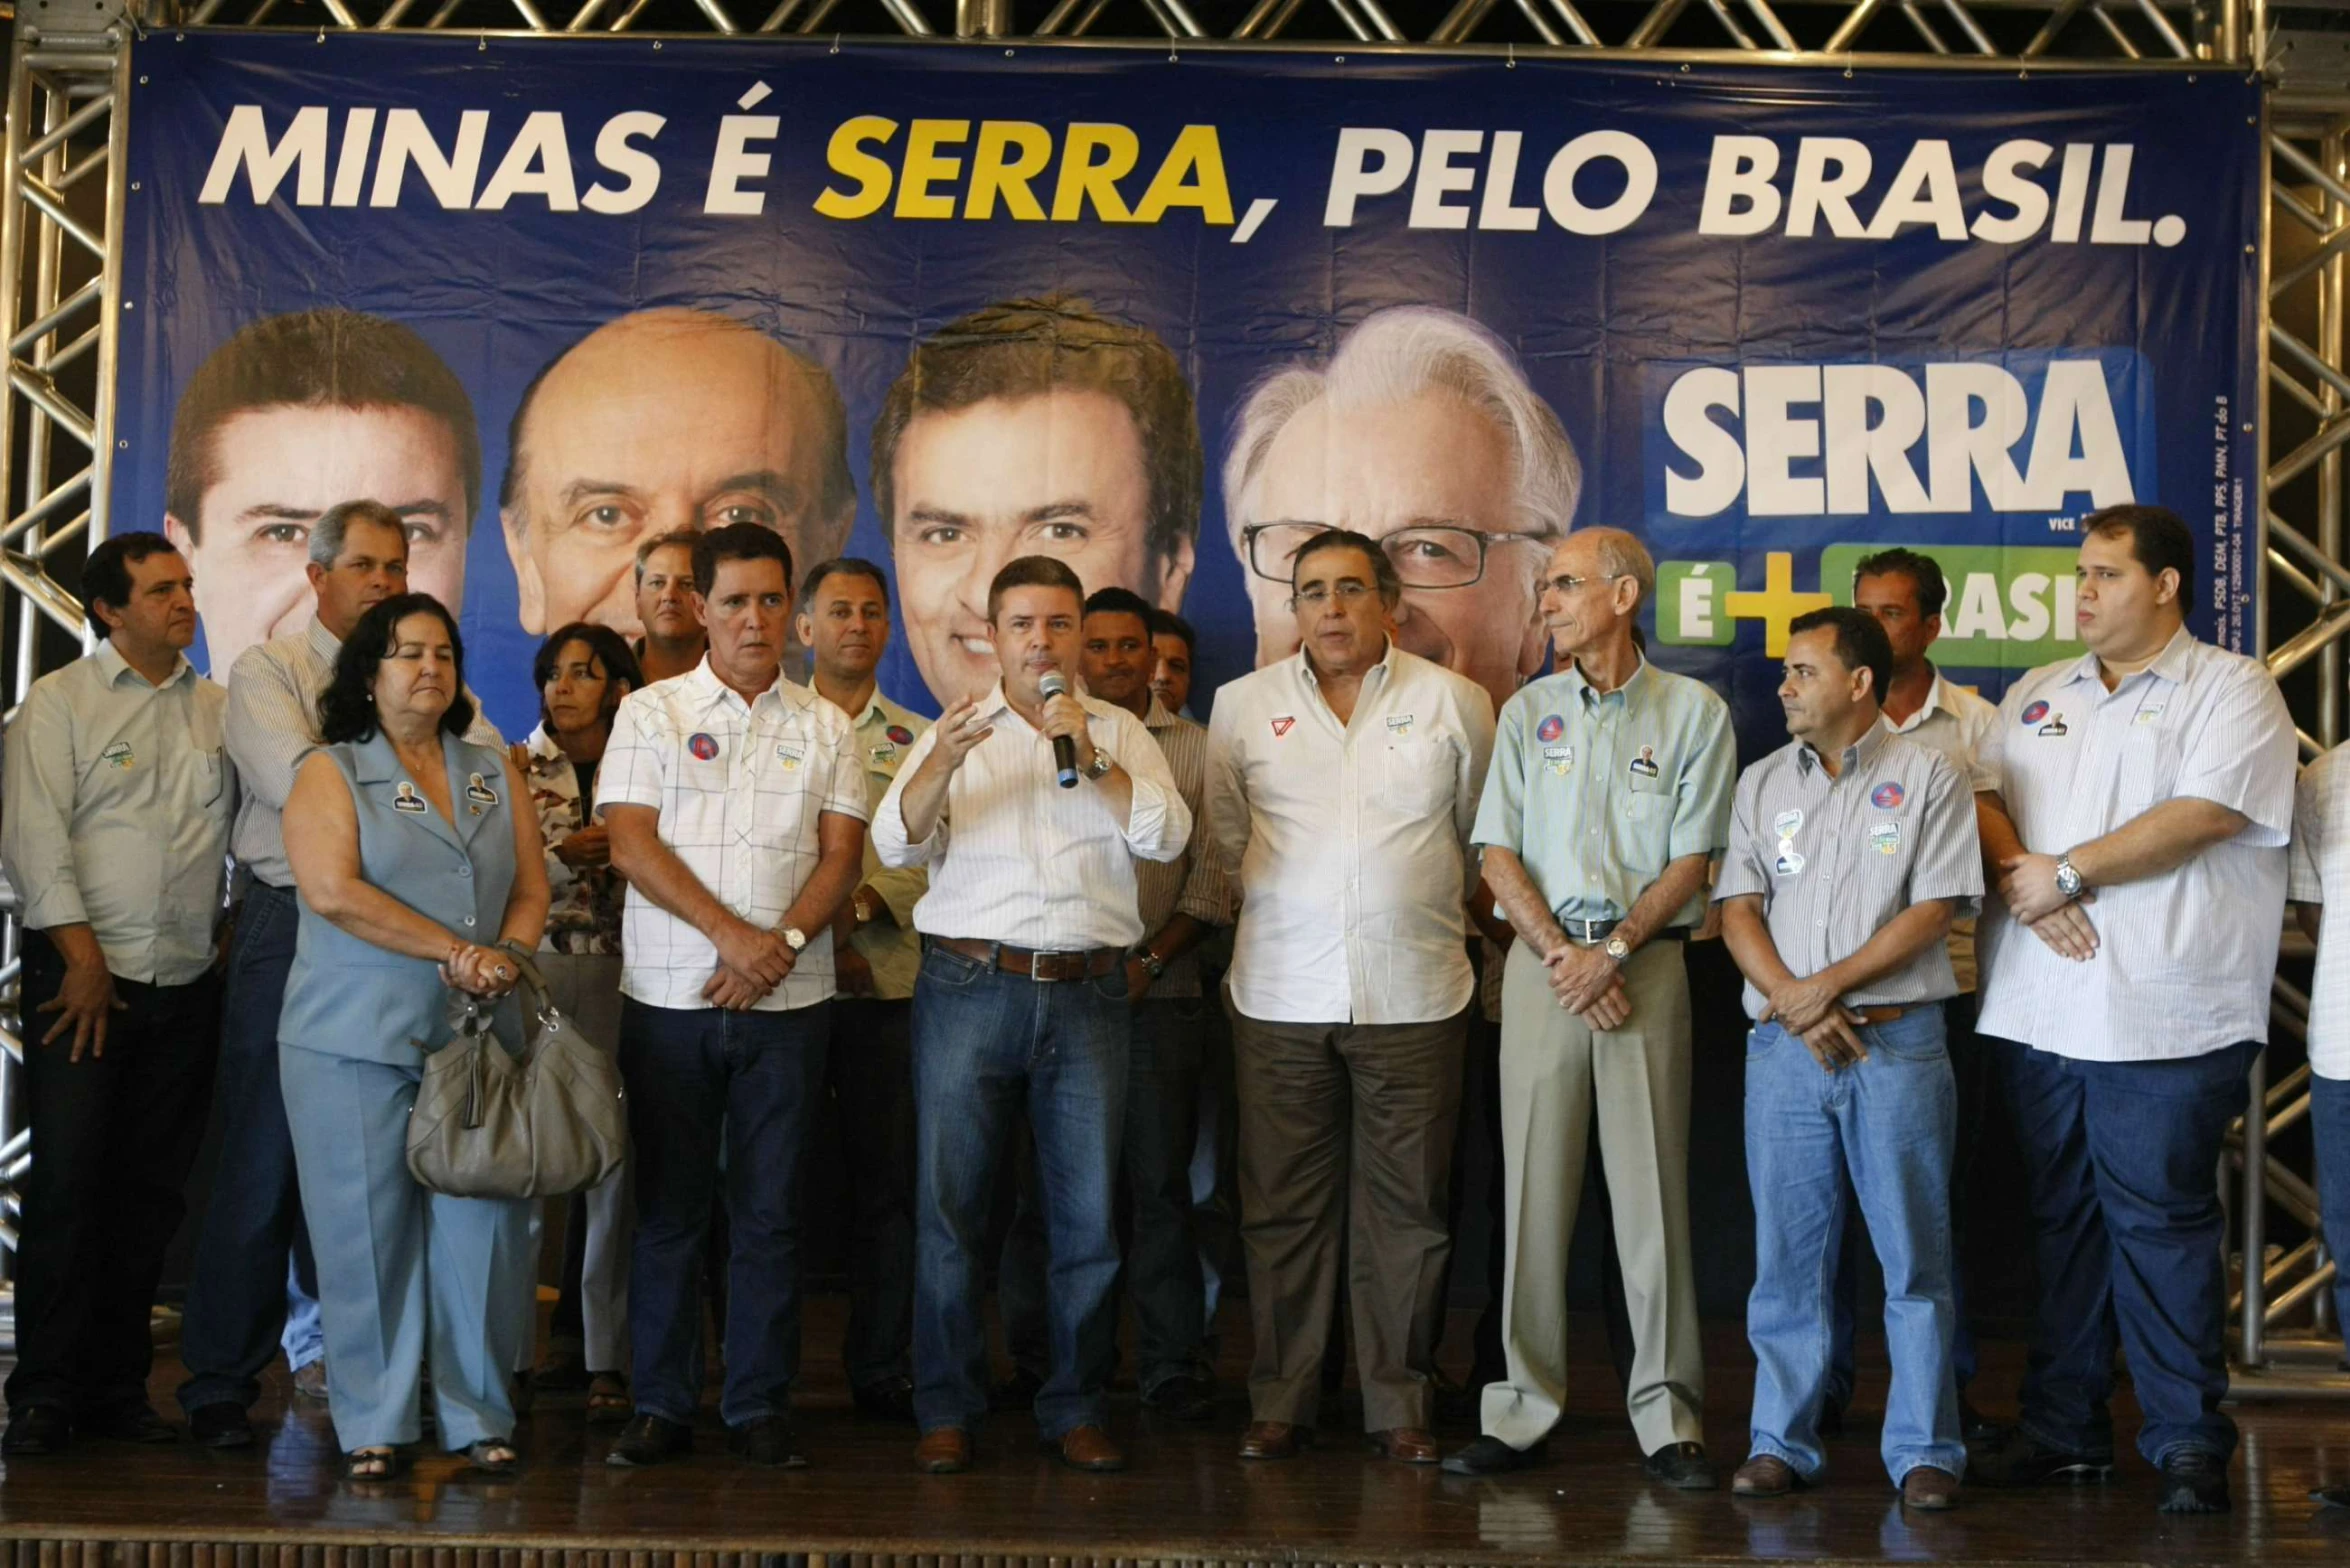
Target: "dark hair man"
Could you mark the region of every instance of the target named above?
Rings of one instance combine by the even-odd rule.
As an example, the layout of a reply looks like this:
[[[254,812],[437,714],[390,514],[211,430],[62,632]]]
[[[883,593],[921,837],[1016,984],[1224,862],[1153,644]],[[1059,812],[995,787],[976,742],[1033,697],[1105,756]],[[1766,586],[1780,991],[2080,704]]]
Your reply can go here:
[[[1295,550],[1292,595],[1299,651],[1222,689],[1210,725],[1208,812],[1217,850],[1243,887],[1229,983],[1240,1105],[1240,1179],[1256,1353],[1249,1380],[1253,1420],[1239,1447],[1243,1459],[1290,1458],[1316,1420],[1322,1355],[1341,1252],[1340,1219],[1351,1211],[1352,1309],[1367,1428],[1380,1451],[1401,1462],[1434,1464],[1432,1351],[1447,1253],[1446,1191],[1474,978],[1467,954],[1466,900],[1477,876],[1467,848],[1493,740],[1493,708],[1482,686],[1397,646],[1387,631],[1402,589],[1387,553],[1366,535],[1325,529]],[[1330,1152],[1351,1123],[1351,1154],[1340,1162]],[[1347,1195],[1333,1190],[1339,1169],[1351,1172]]]
[[[691,672],[702,660],[708,643],[696,609],[692,559],[695,531],[683,529],[649,536],[637,546],[634,571],[636,611],[644,632],[631,646],[647,683]]]
[[[1136,860],[1172,861],[1188,842],[1192,817],[1148,732],[1132,714],[1066,687],[1080,654],[1084,591],[1069,565],[1050,557],[1021,556],[994,573],[986,597],[1000,680],[980,697],[957,700],[919,742],[876,814],[874,836],[884,865],[929,867],[931,885],[913,915],[928,944],[913,1003],[920,1202],[914,1355],[919,1469],[938,1474],[969,1468],[974,1430],[988,1403],[979,1270],[994,1172],[1024,1108],[1037,1145],[1050,1237],[1050,1370],[1033,1402],[1040,1433],[1074,1469],[1122,1470],[1126,1458],[1106,1432],[1107,1393],[1099,1347],[1108,1340],[1119,1257],[1111,1210],[1119,1123],[1124,1113],[1131,1013],[1122,981],[1129,955],[1146,934],[1137,903]],[[1072,790],[1058,786],[1054,741],[1068,740],[1080,777]]]
[[[1175,612],[1154,610],[1150,622],[1151,638],[1157,661],[1151,679],[1151,692],[1171,714],[1189,718],[1189,701],[1196,658],[1196,633],[1190,622]]]
[[[922,951],[911,917],[928,884],[923,870],[885,868],[869,835],[863,853],[862,880],[834,920],[833,951],[838,990],[833,1006],[836,1038],[853,1045],[827,1054],[827,1092],[838,1116],[850,1191],[850,1309],[842,1351],[854,1402],[868,1416],[904,1423],[914,1419],[910,1357],[914,1280],[912,997]],[[798,641],[809,650],[813,690],[850,717],[869,808],[877,807],[930,723],[880,692],[875,674],[892,634],[890,594],[881,568],[869,561],[842,556],[810,568],[800,594]]]
[[[130,533],[103,541],[86,560],[83,584],[91,615],[107,633],[98,650],[35,682],[8,729],[0,857],[23,900],[24,1099],[39,1154],[25,1180],[15,1282],[16,1361],[6,1387],[10,1418],[0,1449],[11,1459],[63,1450],[72,1435],[170,1443],[177,1430],[154,1413],[145,1393],[153,1355],[148,1316],[165,1251],[184,1213],[182,1190],[204,1129],[219,1036],[218,937],[235,780],[221,749],[226,691],[198,676],[183,655],[197,632],[192,576],[185,560],[160,534]]]
[[[690,674],[633,691],[619,706],[596,781],[596,809],[609,830],[612,865],[625,877],[620,1053],[638,1170],[630,1301],[635,1413],[606,1457],[612,1465],[647,1466],[688,1452],[702,1387],[700,1260],[723,1170],[730,1245],[721,1412],[735,1455],[766,1467],[803,1465],[789,1404],[799,1358],[798,1194],[806,1128],[822,1083],[834,985],[832,919],[857,882],[868,805],[848,719],[838,708],[782,676],[792,602],[790,549],[772,527],[745,521],[699,534],[692,552],[700,618],[709,633],[709,656]]]
[[[1992,1484],[2110,1474],[2112,1361],[2118,1326],[2143,1419],[2137,1448],[2163,1474],[2162,1511],[2205,1512],[2228,1508],[2227,1465],[2237,1433],[2220,1405],[2229,1384],[2222,1349],[2228,1298],[2217,1165],[2226,1128],[2247,1106],[2247,1070],[2264,1042],[2286,884],[2297,744],[2287,705],[2262,663],[2198,641],[2183,624],[2196,582],[2196,540],[2175,513],[2131,504],[2085,517],[2075,599],[2084,655],[2033,671],[2008,689],[1984,764],[1997,789],[1984,797],[1983,849],[1999,890],[1983,922],[1981,1034],[1992,1047],[2019,1124],[2044,1286],[2018,1429],[1977,1471]]]
[[[248,647],[301,630],[311,611],[304,573],[311,531],[325,511],[343,502],[375,497],[396,513],[408,535],[412,586],[461,609],[467,544],[479,501],[482,462],[474,408],[457,376],[416,332],[398,323],[346,310],[324,309],[265,318],[241,329],[197,367],[176,407],[166,473],[165,532],[192,564],[208,669],[222,679]]]
[[[1906,1507],[1950,1508],[1966,1463],[1949,1360],[1954,1308],[1947,1212],[1954,1092],[1940,1003],[1957,991],[1944,940],[1951,917],[1981,894],[1982,874],[1970,784],[1940,753],[1892,735],[1879,710],[1894,656],[1878,620],[1860,609],[1815,609],[1791,622],[1780,694],[1791,742],[1747,769],[1737,785],[1728,851],[1713,894],[1723,906],[1722,937],[1747,981],[1746,1151],[1756,1214],[1757,1275],[1747,1325],[1758,1362],[1749,1457],[1732,1481],[1738,1496],[1775,1498],[1819,1479],[1827,1461],[1816,1426],[1828,1370],[1829,1283],[1820,1262],[1842,1221],[1845,1178],[1857,1191],[1886,1280],[1885,1328],[1892,1373],[1880,1453]]]
[[[1081,302],[1056,296],[994,305],[947,325],[919,345],[885,398],[872,431],[872,492],[894,559],[908,643],[934,699],[947,706],[989,690],[1000,672],[987,640],[986,589],[1000,567],[1015,557],[1038,553],[1065,561],[1084,583],[1128,588],[1163,609],[1178,608],[1193,570],[1204,461],[1191,394],[1175,355],[1149,330],[1110,320]]]

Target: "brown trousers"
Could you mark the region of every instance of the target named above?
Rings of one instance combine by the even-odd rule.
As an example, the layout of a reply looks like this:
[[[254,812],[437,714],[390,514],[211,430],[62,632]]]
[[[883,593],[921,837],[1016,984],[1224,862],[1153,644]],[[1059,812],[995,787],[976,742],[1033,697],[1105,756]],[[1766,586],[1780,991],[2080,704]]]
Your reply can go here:
[[[1433,1424],[1433,1348],[1443,1306],[1440,1293],[1451,1242],[1446,1223],[1448,1177],[1458,1111],[1468,1015],[1411,1025],[1290,1024],[1254,1020],[1233,1009],[1235,1071],[1239,1105],[1239,1184],[1255,1349],[1249,1382],[1254,1419],[1315,1425],[1322,1362],[1338,1283],[1342,1221],[1347,1224],[1350,1305],[1367,1431]]]

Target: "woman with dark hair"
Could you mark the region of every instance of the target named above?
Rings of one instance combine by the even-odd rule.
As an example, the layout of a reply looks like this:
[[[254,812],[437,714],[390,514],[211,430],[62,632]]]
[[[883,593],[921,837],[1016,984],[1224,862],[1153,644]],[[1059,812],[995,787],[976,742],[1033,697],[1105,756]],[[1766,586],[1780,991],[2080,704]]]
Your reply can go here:
[[[405,1165],[406,1125],[427,1053],[451,1042],[448,989],[497,998],[512,989],[517,967],[504,946],[535,949],[547,920],[548,890],[537,825],[518,772],[497,751],[461,740],[472,718],[455,618],[431,595],[405,593],[370,608],[345,641],[320,705],[322,746],[302,763],[283,816],[299,901],[298,941],[280,1022],[280,1073],[320,1284],[330,1409],[351,1479],[383,1479],[420,1435],[422,1373],[429,1360],[440,1440],[486,1471],[512,1470],[514,1414],[508,1382],[531,1285],[527,1202],[455,1198],[421,1188]],[[499,1037],[517,1048],[515,1010],[501,1009]]]
[[[534,656],[533,679],[542,697],[542,724],[510,755],[522,774],[540,831],[552,903],[538,960],[555,1002],[593,1043],[613,1050],[618,1036],[623,879],[611,865],[605,828],[591,819],[595,777],[620,700],[644,684],[639,665],[622,637],[609,627],[577,621],[553,631]],[[630,1408],[624,1369],[628,1259],[633,1227],[629,1170],[626,1164],[601,1186],[569,1199],[560,1294],[554,1310],[547,1353],[533,1380],[536,1388],[554,1391],[587,1389],[589,1419],[625,1419]],[[525,1334],[535,1326],[535,1300],[524,1311]]]

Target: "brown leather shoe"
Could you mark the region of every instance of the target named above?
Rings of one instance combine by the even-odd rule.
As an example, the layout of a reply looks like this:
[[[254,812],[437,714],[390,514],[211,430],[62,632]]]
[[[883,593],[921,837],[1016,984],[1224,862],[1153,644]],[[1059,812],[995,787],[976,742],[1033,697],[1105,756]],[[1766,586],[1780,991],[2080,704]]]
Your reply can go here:
[[[1061,1437],[1058,1448],[1063,1463],[1074,1469],[1095,1472],[1116,1472],[1127,1468],[1126,1456],[1103,1429],[1097,1425],[1087,1424],[1074,1428]]]
[[[1424,1429],[1409,1427],[1397,1427],[1367,1434],[1370,1446],[1384,1457],[1406,1464],[1434,1465],[1440,1462],[1441,1454],[1431,1433]]]
[[[918,1469],[930,1474],[947,1474],[965,1472],[972,1465],[973,1449],[971,1435],[961,1428],[942,1427],[924,1433],[916,1447],[915,1462]]]
[[[1282,1460],[1295,1457],[1311,1440],[1310,1430],[1294,1424],[1274,1421],[1254,1421],[1245,1430],[1238,1449],[1238,1457],[1244,1460]]]
[[[1900,1490],[1903,1506],[1923,1510],[1939,1511],[1954,1508],[1957,1498],[1960,1481],[1953,1475],[1934,1466],[1916,1466],[1903,1477]]]
[[[1731,1489],[1735,1496],[1753,1498],[1770,1498],[1783,1496],[1801,1488],[1804,1484],[1801,1477],[1783,1459],[1770,1455],[1757,1455],[1741,1465],[1734,1475]]]

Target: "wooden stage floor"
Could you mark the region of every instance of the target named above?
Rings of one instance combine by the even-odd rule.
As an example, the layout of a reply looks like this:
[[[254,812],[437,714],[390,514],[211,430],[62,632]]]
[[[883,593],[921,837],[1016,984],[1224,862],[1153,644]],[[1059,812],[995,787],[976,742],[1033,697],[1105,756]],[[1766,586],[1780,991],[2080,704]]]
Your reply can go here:
[[[999,1417],[984,1434],[978,1468],[962,1477],[918,1477],[909,1467],[912,1433],[855,1419],[833,1359],[841,1308],[823,1297],[810,1301],[811,1364],[800,1422],[813,1467],[789,1473],[751,1469],[724,1456],[722,1431],[706,1416],[693,1459],[644,1472],[602,1463],[614,1427],[586,1425],[579,1398],[544,1399],[522,1428],[523,1473],[494,1483],[429,1455],[396,1482],[362,1487],[340,1481],[331,1429],[320,1407],[287,1409],[282,1369],[259,1415],[274,1435],[244,1455],[84,1444],[64,1458],[10,1463],[0,1478],[0,1568],[762,1568],[780,1559],[823,1558],[859,1565],[1281,1564],[1710,1563],[1771,1559],[1970,1564],[2350,1564],[2350,1510],[2318,1508],[2308,1491],[2350,1479],[2350,1402],[2257,1403],[2236,1410],[2244,1431],[2231,1516],[2181,1519],[2156,1515],[2152,1473],[2132,1455],[2110,1486],[2008,1493],[1973,1487],[1949,1515],[1904,1515],[1876,1463],[1874,1401],[1882,1397],[1881,1353],[1822,1489],[1772,1504],[1674,1492],[1645,1482],[1597,1340],[1578,1346],[1583,1382],[1546,1466],[1497,1481],[1475,1481],[1375,1460],[1350,1435],[1360,1411],[1344,1396],[1321,1448],[1292,1463],[1241,1465],[1231,1453],[1246,1407],[1239,1391],[1246,1326],[1227,1333],[1227,1410],[1213,1427],[1176,1427],[1143,1416],[1126,1390],[1114,1416],[1134,1463],[1122,1476],[1078,1476],[1036,1451],[1029,1420]],[[1741,1455],[1751,1363],[1734,1324],[1710,1330],[1710,1445],[1726,1471]],[[1990,1346],[1983,1389],[1996,1413],[2021,1363],[2016,1346]],[[165,1354],[155,1386],[166,1393],[178,1369]],[[1447,1341],[1466,1353],[1465,1316]]]

